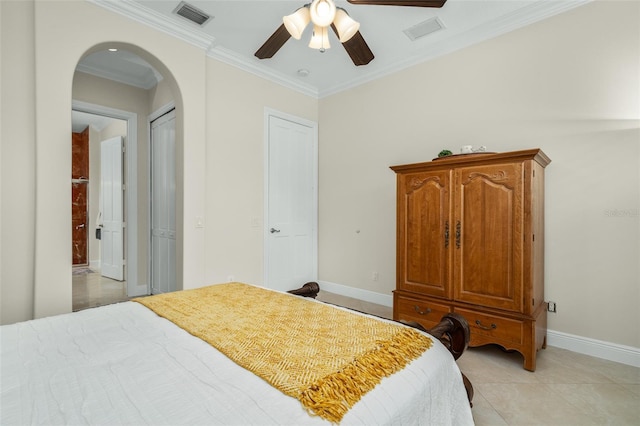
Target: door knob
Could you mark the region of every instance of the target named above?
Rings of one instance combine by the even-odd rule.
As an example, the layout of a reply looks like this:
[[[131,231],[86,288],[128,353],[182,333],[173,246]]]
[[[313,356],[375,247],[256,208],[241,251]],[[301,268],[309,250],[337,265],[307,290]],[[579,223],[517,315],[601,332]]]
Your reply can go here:
[[[280,231],[279,229],[271,228],[270,227],[270,232],[273,233],[279,233]]]

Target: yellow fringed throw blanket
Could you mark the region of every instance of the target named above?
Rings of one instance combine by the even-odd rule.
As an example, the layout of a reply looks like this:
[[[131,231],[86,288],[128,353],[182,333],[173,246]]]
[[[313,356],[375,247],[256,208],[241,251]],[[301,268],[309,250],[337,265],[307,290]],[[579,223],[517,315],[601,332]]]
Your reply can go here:
[[[337,424],[353,405],[384,378],[400,370],[432,346],[431,338],[413,329],[352,313],[300,297],[239,283],[229,283],[135,299],[140,303],[197,337],[208,343],[239,365],[260,377],[285,394],[298,399],[308,411]]]

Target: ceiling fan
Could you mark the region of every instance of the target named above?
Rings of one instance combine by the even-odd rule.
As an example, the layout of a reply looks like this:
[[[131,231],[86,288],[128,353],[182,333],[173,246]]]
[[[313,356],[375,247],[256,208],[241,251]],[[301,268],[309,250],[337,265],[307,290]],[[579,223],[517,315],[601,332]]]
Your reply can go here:
[[[330,47],[328,37],[328,26],[332,29],[356,66],[365,65],[374,60],[374,55],[359,31],[360,24],[353,20],[343,8],[336,7],[333,0],[315,0],[297,9],[293,14],[283,17],[283,23],[255,53],[256,57],[260,59],[272,58],[291,36],[299,40],[305,28],[310,21],[313,25],[313,32],[309,47],[317,49],[323,52]],[[376,5],[441,8],[448,0],[347,0],[350,4]]]

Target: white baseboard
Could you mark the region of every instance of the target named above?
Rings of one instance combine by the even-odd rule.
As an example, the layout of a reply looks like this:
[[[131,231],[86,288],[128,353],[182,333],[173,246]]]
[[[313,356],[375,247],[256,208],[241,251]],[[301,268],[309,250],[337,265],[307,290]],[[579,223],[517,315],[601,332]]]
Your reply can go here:
[[[318,281],[321,291],[324,290],[328,292],[369,302],[389,307],[393,307],[393,299],[392,295],[389,295],[343,285],[324,281]]]
[[[99,270],[101,266],[101,260],[99,259],[97,260],[90,260],[89,265],[90,268],[93,269],[97,269]]]
[[[150,294],[149,286],[145,284],[139,284],[134,287],[132,286],[127,286],[127,296],[131,298],[136,297],[145,296]]]
[[[589,338],[551,330],[547,330],[547,343],[548,345],[612,361],[640,368],[640,348],[631,347]]]
[[[575,352],[640,368],[640,348],[631,347],[570,334],[552,330],[547,330],[547,345],[569,350]],[[325,281],[319,281],[320,289],[329,292],[389,307],[393,306],[393,296]]]

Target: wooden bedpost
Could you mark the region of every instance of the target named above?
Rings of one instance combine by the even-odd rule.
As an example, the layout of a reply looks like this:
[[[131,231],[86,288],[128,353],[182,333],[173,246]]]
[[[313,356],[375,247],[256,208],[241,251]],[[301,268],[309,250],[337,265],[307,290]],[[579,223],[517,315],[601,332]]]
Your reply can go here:
[[[305,297],[310,297],[315,299],[319,292],[320,288],[317,282],[306,282],[301,288],[287,291],[289,293]]]
[[[426,329],[419,323],[412,321],[407,321],[401,320],[400,322],[412,327],[425,331],[441,341],[445,347],[449,350],[456,361],[468,347],[470,335],[470,329],[466,320],[462,315],[455,313],[448,313],[442,317],[442,321],[431,329]],[[468,378],[461,372],[464,385],[470,405],[473,406],[472,402],[474,393],[472,384]]]
[[[468,347],[469,342],[470,330],[469,326],[465,318],[461,315],[457,313],[448,313],[442,317],[441,322],[431,329],[427,329],[417,322],[401,320],[399,322],[428,333],[439,340],[449,351],[456,361]],[[304,297],[310,297],[315,299],[319,292],[320,288],[317,282],[307,282],[300,288],[288,291],[288,293]],[[472,401],[474,392],[472,384],[465,375],[461,372],[464,385],[470,405],[473,406]]]

